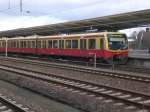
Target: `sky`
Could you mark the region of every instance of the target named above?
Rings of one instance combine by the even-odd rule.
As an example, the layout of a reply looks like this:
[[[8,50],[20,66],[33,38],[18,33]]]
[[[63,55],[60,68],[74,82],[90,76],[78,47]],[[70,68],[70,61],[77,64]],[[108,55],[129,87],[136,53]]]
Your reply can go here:
[[[0,0],[0,31],[15,29],[20,28],[24,28],[28,27],[44,25],[58,23],[76,20],[80,20],[85,19],[98,17],[103,16],[110,15],[127,12],[135,11],[139,10],[150,9],[150,0],[22,0],[22,13],[20,10],[20,0]]]

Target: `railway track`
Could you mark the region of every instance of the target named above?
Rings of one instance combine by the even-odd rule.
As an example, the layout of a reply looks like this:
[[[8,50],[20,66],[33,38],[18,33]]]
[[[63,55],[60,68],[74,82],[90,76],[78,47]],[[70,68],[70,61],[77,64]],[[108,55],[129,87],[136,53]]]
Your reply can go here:
[[[98,64],[96,64],[97,68],[101,68],[105,69],[116,70],[126,71],[136,73],[141,73],[150,74],[150,68],[146,68],[138,66],[134,66],[133,68],[133,66],[123,65],[118,65],[114,63],[114,64],[96,63]],[[94,65],[94,63],[92,62],[78,61],[66,60],[54,59],[50,60],[46,58],[47,59],[42,58],[44,59],[39,58],[41,59],[37,58],[31,57],[22,57],[20,58],[27,59],[35,60],[44,61],[42,60],[46,61],[58,63],[58,64],[61,63],[69,64],[78,66],[79,65],[91,67],[95,66]],[[19,57],[17,56],[11,56],[14,57]]]
[[[109,64],[101,63],[97,63],[96,66],[97,68],[101,68],[113,70],[118,70],[132,72],[139,73],[143,73],[150,74],[150,68],[146,68],[138,66],[133,66],[135,67],[131,66],[125,65],[120,65],[113,63],[115,64]],[[95,65],[94,64],[93,62],[85,62],[77,61],[73,61],[69,60],[71,61],[65,60],[66,61],[62,60],[54,60],[54,62],[61,63],[71,64],[78,65],[82,65],[91,67]]]
[[[27,108],[23,107],[23,105],[15,103],[17,102],[13,100],[8,98],[5,96],[1,94],[0,95],[0,112],[32,112],[34,111],[29,111],[29,108]]]
[[[150,76],[148,75],[132,74],[127,72],[123,72],[111,70],[109,71],[105,69],[100,69],[90,68],[82,66],[71,65],[65,64],[49,63],[37,61],[26,60],[13,58],[6,58],[8,59],[3,59],[3,60],[22,63],[34,65],[45,67],[49,67],[63,69],[75,71],[77,71],[81,72],[88,73],[95,75],[99,75],[112,77],[124,79],[132,80],[141,82],[150,83]],[[0,65],[5,65],[7,64],[0,63]]]
[[[28,77],[40,80],[45,81],[49,83],[52,83],[60,86],[65,87],[83,92],[87,94],[94,95],[94,97],[100,97],[107,100],[107,101],[111,102],[115,105],[119,103],[119,104],[123,105],[125,109],[132,109],[136,111],[137,110],[145,110],[144,112],[149,112],[150,108],[150,96],[148,95],[143,94],[130,91],[122,89],[115,88],[102,85],[95,84],[93,83],[87,82],[80,80],[70,78],[66,78],[59,76],[58,76],[55,74],[46,74],[41,72],[31,71],[33,70],[28,70],[16,67],[7,66],[2,65],[4,66],[0,66],[0,69],[11,72]]]

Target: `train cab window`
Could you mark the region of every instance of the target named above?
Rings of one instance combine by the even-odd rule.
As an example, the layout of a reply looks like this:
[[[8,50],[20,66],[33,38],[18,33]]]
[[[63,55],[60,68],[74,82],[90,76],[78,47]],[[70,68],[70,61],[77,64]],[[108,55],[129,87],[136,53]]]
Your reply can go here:
[[[57,40],[53,40],[53,48],[58,48],[58,41]]]
[[[52,48],[53,44],[52,46],[52,40],[48,40],[48,48]]]
[[[46,41],[47,40],[43,40],[43,48],[47,48]]]
[[[80,39],[80,48],[81,50],[86,49],[86,44],[87,46],[86,42],[86,39]]]
[[[72,40],[72,48],[77,49],[78,47],[78,40]]]
[[[69,49],[71,48],[71,40],[66,40],[66,48]]]
[[[41,45],[41,41],[37,41],[37,48],[41,48],[42,46]]]
[[[95,49],[96,47],[96,40],[94,39],[89,39],[88,42],[88,49]]]
[[[104,39],[100,39],[100,49],[102,49],[103,51],[104,47]]]
[[[31,41],[31,48],[36,48],[36,44],[35,41]]]

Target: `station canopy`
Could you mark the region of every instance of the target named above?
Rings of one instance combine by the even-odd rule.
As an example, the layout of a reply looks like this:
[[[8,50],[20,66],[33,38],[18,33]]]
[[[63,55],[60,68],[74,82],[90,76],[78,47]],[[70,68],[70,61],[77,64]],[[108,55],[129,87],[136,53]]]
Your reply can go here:
[[[100,17],[89,19],[75,21],[60,23],[47,25],[41,26],[32,27],[26,28],[22,28],[13,30],[3,31],[0,32],[0,37],[9,37],[20,36],[37,35],[45,35],[56,34],[67,33],[84,32],[87,30],[93,29],[97,29],[98,31],[102,31],[106,30],[109,31],[113,31],[125,29],[129,28],[138,27],[138,26],[150,24],[150,9],[146,9],[148,10],[144,10],[138,11],[125,13],[113,15]]]

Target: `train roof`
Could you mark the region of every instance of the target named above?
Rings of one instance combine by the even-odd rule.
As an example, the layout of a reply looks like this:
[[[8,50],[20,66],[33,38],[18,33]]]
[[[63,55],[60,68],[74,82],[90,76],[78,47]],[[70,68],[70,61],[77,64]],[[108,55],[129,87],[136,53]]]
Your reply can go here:
[[[80,38],[84,37],[82,38],[86,37],[90,36],[88,37],[92,36],[96,36],[99,35],[100,36],[104,36],[104,34],[123,34],[125,33],[115,32],[99,32],[97,33],[87,33],[77,34],[63,35],[57,35],[45,36],[41,36],[35,35],[24,37],[23,36],[21,37],[22,36],[11,38],[7,38],[9,40],[14,40],[18,39],[21,40],[32,39],[41,38],[43,39],[46,38],[44,39],[49,38],[65,38],[78,37],[82,37]],[[6,40],[6,38],[2,38],[0,40]]]

